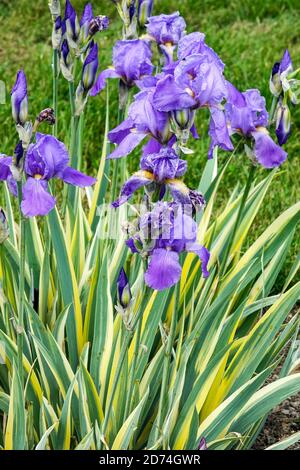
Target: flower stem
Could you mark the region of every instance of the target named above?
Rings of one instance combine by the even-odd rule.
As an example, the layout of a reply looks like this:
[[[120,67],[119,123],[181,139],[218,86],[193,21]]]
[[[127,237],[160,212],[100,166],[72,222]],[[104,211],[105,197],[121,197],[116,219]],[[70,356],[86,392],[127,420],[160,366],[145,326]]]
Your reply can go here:
[[[225,271],[227,260],[229,255],[239,226],[241,221],[244,210],[245,205],[247,200],[255,172],[256,168],[255,164],[251,164],[250,169],[248,175],[247,182],[243,194],[239,208],[236,220],[228,243],[222,261],[220,269],[220,279],[221,279]]]
[[[133,391],[134,387],[137,361],[140,347],[141,340],[142,324],[142,315],[139,315],[137,326],[136,338],[135,342],[133,355],[131,367],[130,371],[129,382],[126,400],[124,417],[124,421],[126,420],[129,415],[131,411],[131,407]]]
[[[269,124],[270,126],[273,122],[276,109],[278,101],[278,97],[274,96],[272,101],[271,108],[269,114]]]
[[[175,338],[177,319],[177,297],[178,283],[174,290],[174,307],[172,316],[171,321],[170,329],[165,348],[165,353],[164,357],[163,370],[161,390],[158,411],[156,421],[156,427],[154,437],[154,442],[158,442],[157,441],[161,432],[161,429],[164,416],[163,415],[163,410],[166,403],[167,397],[167,386],[170,374],[171,358],[173,345]]]
[[[55,123],[53,127],[53,134],[56,138],[57,137],[58,127],[58,51],[57,49],[53,49],[53,107],[55,119]]]
[[[25,278],[25,236],[26,232],[25,219],[23,215],[21,210],[22,194],[22,182],[18,182],[18,191],[20,214],[20,264],[19,287],[18,316],[17,333],[17,342],[18,360],[17,362],[18,366],[19,376],[22,386],[24,382],[23,373],[23,345],[24,323],[24,312]]]

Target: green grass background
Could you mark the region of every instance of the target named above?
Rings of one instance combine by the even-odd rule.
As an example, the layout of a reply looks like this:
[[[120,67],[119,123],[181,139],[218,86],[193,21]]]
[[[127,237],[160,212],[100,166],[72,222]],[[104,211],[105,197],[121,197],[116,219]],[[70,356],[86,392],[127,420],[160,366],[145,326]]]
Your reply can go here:
[[[206,34],[207,43],[216,50],[226,65],[226,77],[242,90],[249,88],[259,88],[270,106],[271,99],[268,88],[268,83],[271,67],[281,56],[287,46],[296,66],[300,67],[300,0],[243,0],[183,0],[179,2],[172,0],[155,0],[154,14],[167,13],[179,10],[186,20],[188,32],[201,31]],[[0,153],[12,154],[15,143],[15,133],[10,108],[9,92],[13,84],[16,72],[21,66],[25,70],[28,80],[31,118],[34,118],[40,110],[51,105],[52,94],[51,81],[51,23],[47,0],[0,0],[0,78],[6,85],[7,97],[6,104],[0,105]],[[292,110],[293,122],[293,130],[291,138],[286,146],[289,156],[276,178],[254,225],[249,242],[253,241],[272,220],[288,207],[299,200],[300,192],[299,188],[300,106]],[[105,98],[104,94],[90,100],[86,114],[85,129],[84,158],[85,164],[91,172],[96,172],[100,154],[105,116]],[[110,0],[92,0],[95,14],[107,14],[111,21],[110,29],[98,36],[100,51],[101,70],[111,63],[111,51],[113,43],[121,35],[121,23]],[[204,110],[198,113],[198,128],[202,139],[191,143],[195,153],[189,157],[189,172],[186,182],[193,187],[197,185],[206,161],[208,148],[207,129],[208,117]],[[241,154],[236,156],[228,171],[221,191],[217,210],[222,210],[222,205],[236,184],[245,182],[248,167],[245,155]],[[59,133],[61,138],[68,134],[69,124],[68,90],[63,78],[60,82],[59,101]],[[117,106],[117,85],[113,84],[112,91],[111,120],[112,126],[116,124]],[[283,277],[300,246],[297,235]],[[133,171],[137,166],[137,156],[131,156],[129,160],[129,166]],[[74,0],[73,5],[81,12],[85,2],[81,0]],[[227,154],[223,152],[220,156],[221,162],[226,160]],[[266,175],[266,171],[260,170],[259,177]]]

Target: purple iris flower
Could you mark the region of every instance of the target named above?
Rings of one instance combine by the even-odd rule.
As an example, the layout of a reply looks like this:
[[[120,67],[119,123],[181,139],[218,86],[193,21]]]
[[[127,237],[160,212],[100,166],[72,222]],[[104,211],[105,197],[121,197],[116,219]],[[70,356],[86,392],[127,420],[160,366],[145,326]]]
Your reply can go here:
[[[131,105],[128,112],[128,118],[116,128],[109,132],[109,138],[112,143],[118,144],[118,146],[109,156],[109,158],[119,158],[130,154],[147,136],[151,137],[151,148],[158,146],[152,142],[152,138],[162,145],[167,144],[172,136],[170,128],[170,122],[168,113],[158,111],[153,105],[153,88],[143,90],[135,96],[135,100]],[[148,151],[151,149],[148,145]]]
[[[88,54],[84,62],[82,72],[82,77],[81,82],[83,86],[85,92],[89,91],[94,85],[98,68],[98,45],[92,41],[89,50]]]
[[[122,188],[119,199],[112,204],[116,208],[128,201],[128,200],[136,190],[144,186],[150,186],[151,184],[153,190],[158,189],[160,196],[164,195],[166,186],[170,188],[172,194],[176,200],[179,199],[188,204],[190,203],[189,194],[189,190],[182,181],[176,179],[183,176],[187,168],[187,164],[185,160],[180,159],[173,149],[168,147],[160,150],[160,153],[148,154],[143,156],[140,163],[140,170],[132,175]],[[181,194],[181,198],[177,195]]]
[[[189,108],[194,109],[205,106],[215,106],[221,102],[227,95],[226,83],[223,75],[223,71],[218,62],[213,59],[211,55],[206,53],[191,55],[178,63],[174,70],[174,75],[170,74],[166,76],[157,83],[153,101],[158,110],[163,111],[171,111]]]
[[[23,70],[19,70],[17,74],[17,78],[12,90],[11,95],[12,114],[14,119],[17,124],[23,125],[26,121],[28,114],[28,107],[27,86],[27,82],[25,74]]]
[[[260,94],[259,90],[251,90],[241,93],[230,84],[229,87],[228,103],[225,105],[226,117],[231,129],[231,133],[240,133],[249,138],[254,138],[254,154],[257,161],[266,168],[272,168],[278,166],[286,160],[287,154],[272,140],[266,127],[268,124],[268,114],[265,105],[265,100]]]
[[[147,33],[154,38],[158,45],[165,45],[169,43],[176,46],[183,35],[186,27],[186,24],[183,18],[181,17],[179,12],[172,13],[174,14],[168,15],[162,14],[158,16],[153,16],[148,19],[147,29]]]
[[[210,146],[208,154],[208,158],[212,158],[214,149],[217,146],[222,149],[226,151],[232,151],[234,148],[230,139],[229,133],[228,129],[225,115],[222,109],[215,108],[211,108],[211,116],[209,128],[209,135],[211,140],[210,142]]]
[[[152,212],[144,214],[141,218],[139,224],[140,232],[135,239],[130,239],[126,245],[133,248],[133,252],[137,252],[136,244],[143,247],[150,257],[150,261],[145,276],[145,281],[148,286],[156,290],[163,290],[168,288],[175,284],[179,281],[182,270],[179,260],[179,254],[183,252],[192,252],[198,255],[202,263],[202,272],[204,277],[208,277],[209,273],[207,267],[210,256],[208,250],[197,242],[197,224],[181,205],[165,202],[158,202]]]
[[[71,3],[70,0],[66,0],[65,12],[65,16],[64,20],[66,25],[66,30],[71,40],[72,39],[75,43],[79,37],[80,33],[80,26],[76,12]]]
[[[152,13],[153,5],[153,0],[138,0],[138,22],[141,27],[144,27]]]
[[[96,180],[74,169],[69,166],[69,157],[68,152],[64,144],[51,135],[47,135],[36,133],[36,143],[29,146],[26,155],[24,169],[27,179],[22,189],[22,193],[23,199],[21,205],[22,212],[25,216],[30,217],[47,215],[54,207],[56,202],[55,198],[48,192],[48,181],[53,178],[60,178],[66,183],[76,186],[83,187],[90,186],[94,184]],[[5,180],[11,184],[12,176],[11,167],[12,161],[12,157],[0,157],[0,179]],[[14,182],[13,188],[16,187]]]
[[[211,48],[205,43],[205,34],[198,32],[194,32],[185,36],[179,41],[178,45],[178,49],[177,56],[180,61],[186,59],[188,56],[198,54],[204,54],[208,56],[219,68],[223,72],[225,65],[215,51]]]
[[[117,41],[113,49],[113,67],[103,71],[98,77],[95,85],[92,90],[91,95],[94,96],[104,89],[107,78],[120,78],[128,87],[132,87],[136,82],[145,76],[151,75],[153,70],[153,66],[151,62],[152,53],[150,48],[146,42],[137,39],[135,40],[131,40]]]
[[[275,143],[271,137],[266,129],[262,128],[258,128],[258,130],[252,133],[255,142],[254,149],[254,153],[257,160],[260,164],[266,168],[274,168],[279,166],[285,161],[287,157],[287,153],[279,146]]]
[[[162,15],[150,17],[148,20],[147,29],[147,33],[155,40],[164,56],[165,56],[166,62],[168,64],[173,62],[173,55],[175,47],[183,36],[185,31],[186,25],[184,19],[180,15],[178,11],[170,15]]]

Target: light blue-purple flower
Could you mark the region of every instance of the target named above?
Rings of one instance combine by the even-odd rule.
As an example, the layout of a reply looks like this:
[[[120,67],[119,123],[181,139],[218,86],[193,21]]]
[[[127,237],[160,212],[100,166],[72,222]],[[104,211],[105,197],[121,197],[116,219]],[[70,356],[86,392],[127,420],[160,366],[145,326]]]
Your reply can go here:
[[[24,215],[28,217],[41,216],[47,215],[54,207],[56,203],[55,198],[48,192],[48,183],[51,178],[61,178],[64,182],[75,186],[84,187],[93,185],[97,180],[74,169],[69,166],[69,157],[68,152],[64,144],[51,135],[47,135],[36,133],[36,143],[29,145],[25,160],[24,170],[26,177],[26,181],[22,189],[22,198],[21,208]],[[6,180],[10,185],[13,179],[11,170],[12,158],[3,156],[0,159],[0,180]],[[11,190],[15,194],[16,185],[15,181]]]
[[[177,179],[182,177],[186,171],[187,167],[186,161],[179,158],[172,148],[164,147],[157,153],[144,155],[141,159],[140,164],[140,170],[132,175],[122,187],[120,196],[112,205],[116,208],[128,201],[135,191],[142,187],[151,185],[152,192],[157,191],[161,199],[165,193],[166,187],[169,188],[175,200],[180,200],[188,204],[190,203],[189,190],[182,181]]]
[[[17,124],[23,125],[26,121],[28,114],[28,105],[27,86],[27,82],[25,74],[23,70],[18,70],[16,81],[11,92],[11,96],[12,114],[14,119]]]
[[[254,139],[254,144],[253,151],[257,161],[266,168],[270,168],[277,167],[287,159],[287,153],[274,142],[266,128],[268,125],[268,114],[265,105],[265,99],[261,96],[259,91],[254,89],[241,93],[230,84],[230,91],[228,95],[228,101],[225,106],[226,114],[226,118],[232,134],[237,133],[244,135],[245,137]]]
[[[138,39],[132,40],[117,41],[113,49],[113,68],[109,68],[100,73],[90,95],[94,96],[104,89],[107,78],[120,78],[128,87],[132,87],[136,82],[144,77],[152,74],[153,68],[151,61],[152,53],[150,48],[146,42]]]
[[[147,29],[147,33],[154,38],[158,45],[165,45],[169,43],[176,46],[183,35],[186,27],[186,24],[183,18],[181,17],[179,12],[174,13],[169,15],[162,14],[158,16],[153,16],[148,19]]]
[[[109,140],[119,146],[109,155],[109,158],[119,158],[128,155],[147,137],[151,137],[151,147],[153,150],[153,144],[157,150],[157,144],[153,143],[152,139],[156,140],[161,145],[166,145],[171,139],[170,119],[168,113],[158,111],[153,105],[153,88],[143,90],[135,96],[135,100],[128,109],[128,118],[113,130],[109,132]],[[152,152],[148,146],[147,152]]]
[[[209,127],[210,145],[208,155],[209,158],[212,158],[213,156],[214,149],[216,146],[226,151],[232,151],[234,148],[230,138],[226,120],[225,114],[222,109],[215,108],[211,108],[211,117]]]
[[[204,278],[209,275],[207,268],[210,256],[208,250],[197,242],[197,224],[183,206],[177,204],[165,202],[159,202],[155,206],[152,212],[147,213],[142,216],[139,222],[139,227],[140,231],[135,238],[130,239],[127,244],[134,252],[138,252],[140,246],[150,257],[150,261],[145,276],[145,281],[148,286],[156,290],[164,290],[176,284],[180,279],[182,269],[179,260],[179,254],[183,252],[192,252],[198,255],[202,263],[202,271]]]

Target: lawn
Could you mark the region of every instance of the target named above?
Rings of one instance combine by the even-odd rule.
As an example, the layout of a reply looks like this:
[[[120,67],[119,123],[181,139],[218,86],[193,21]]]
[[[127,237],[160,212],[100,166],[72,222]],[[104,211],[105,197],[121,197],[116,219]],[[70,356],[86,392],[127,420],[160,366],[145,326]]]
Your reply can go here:
[[[259,88],[270,105],[270,95],[268,89],[268,80],[273,63],[280,58],[285,48],[288,47],[296,66],[300,66],[300,5],[298,0],[287,0],[276,2],[269,0],[230,0],[226,2],[213,0],[183,0],[178,8],[178,2],[173,0],[156,0],[154,13],[171,13],[179,8],[187,23],[189,32],[199,30],[206,33],[207,43],[217,51],[226,65],[226,77],[242,90],[249,88]],[[0,78],[6,85],[7,98],[5,104],[0,105],[0,133],[1,151],[11,155],[15,144],[13,122],[10,116],[10,105],[9,94],[17,69],[23,67],[27,75],[29,88],[30,110],[32,118],[42,109],[51,105],[51,23],[47,0],[0,0]],[[277,216],[288,207],[298,201],[300,196],[299,183],[300,173],[298,155],[300,147],[300,113],[299,108],[292,110],[293,120],[293,131],[292,136],[286,147],[289,154],[288,162],[282,166],[265,200],[265,204],[259,213],[251,234],[252,241]],[[85,165],[96,172],[101,149],[105,115],[105,103],[104,94],[90,101],[86,114],[85,125],[86,138],[84,152]],[[111,28],[99,37],[101,70],[110,64],[111,49],[114,41],[120,37],[121,24],[115,12],[113,2],[95,0],[91,2],[97,14],[107,14],[111,21]],[[198,127],[201,139],[193,144],[195,153],[188,158],[191,169],[188,184],[196,187],[206,161],[208,148],[207,129],[201,121],[201,114],[199,112]],[[235,155],[234,163],[230,167],[221,194],[219,211],[233,187],[238,183],[244,183],[247,169],[245,162],[245,155]],[[59,103],[59,135],[64,135],[69,126],[69,119],[67,103],[68,95],[65,81],[61,80]],[[117,84],[111,86],[112,92],[111,121],[113,126],[116,121],[117,107]],[[74,0],[73,4],[80,12],[85,2],[81,0]],[[128,167],[133,171],[137,164],[136,159],[132,157]],[[299,250],[299,243],[296,239],[293,246],[293,257]],[[220,162],[226,161],[227,154],[221,153]],[[261,171],[259,177],[265,175],[267,171]],[[292,261],[288,260],[285,272]]]

